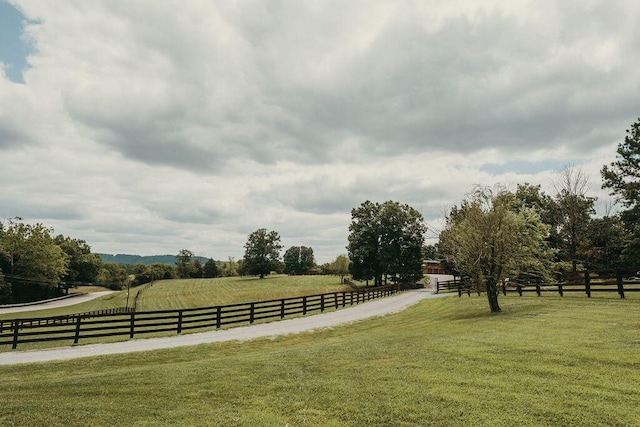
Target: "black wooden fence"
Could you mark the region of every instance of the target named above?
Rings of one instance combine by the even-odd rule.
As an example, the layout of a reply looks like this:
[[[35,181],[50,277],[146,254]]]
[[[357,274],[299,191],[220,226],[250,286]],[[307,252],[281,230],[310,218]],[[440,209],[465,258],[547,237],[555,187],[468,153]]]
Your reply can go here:
[[[577,273],[567,273],[564,281],[555,283],[531,282],[524,282],[512,281],[499,284],[500,290],[505,296],[509,293],[517,293],[521,296],[525,293],[536,293],[538,297],[546,293],[556,293],[563,297],[565,293],[583,293],[590,298],[592,293],[611,292],[616,292],[621,298],[625,298],[625,293],[634,292],[640,292],[640,278],[635,274],[629,278],[629,272],[608,270],[594,271],[585,270]],[[463,294],[471,295],[472,292],[479,292],[483,291],[472,284],[470,280],[460,279],[438,282],[436,292],[445,291],[456,291],[460,297]]]
[[[399,289],[396,285],[343,292],[338,292],[297,297],[210,307],[173,310],[131,312],[93,312],[64,316],[18,319],[0,321],[0,345],[11,345],[14,350],[19,343],[29,343],[66,340],[78,344],[81,339],[127,336],[131,339],[142,334],[169,332],[181,333],[189,330],[218,327],[242,323],[252,324],[257,321],[271,319],[282,319],[287,316],[304,315],[316,311],[322,312],[328,309],[336,309],[395,294]]]

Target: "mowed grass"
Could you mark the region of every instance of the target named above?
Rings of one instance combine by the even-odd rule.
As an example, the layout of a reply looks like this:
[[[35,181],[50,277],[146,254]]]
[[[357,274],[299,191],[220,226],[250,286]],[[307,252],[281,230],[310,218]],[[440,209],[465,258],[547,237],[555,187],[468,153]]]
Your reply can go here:
[[[347,291],[352,288],[340,283],[340,276],[296,276],[274,275],[261,279],[254,277],[236,277],[205,279],[182,279],[156,281],[140,295],[136,304],[136,311],[147,311],[215,306],[323,293]],[[13,313],[0,314],[0,320],[23,318],[57,316],[122,307],[127,306],[127,289],[91,301],[62,308]],[[135,296],[142,287],[133,287],[129,293],[129,307],[133,306]]]
[[[261,280],[257,277],[171,280],[159,281],[139,295],[136,307],[137,311],[146,311],[215,306],[228,304],[294,297],[315,294],[346,291],[352,290],[349,286],[340,284],[340,276],[300,276],[270,275]]]
[[[0,367],[0,426],[217,426],[221,425],[266,426],[640,426],[640,299],[534,297],[501,297],[502,314],[490,315],[485,297],[428,299],[400,313],[315,332],[247,342],[219,343],[176,349],[39,364]]]

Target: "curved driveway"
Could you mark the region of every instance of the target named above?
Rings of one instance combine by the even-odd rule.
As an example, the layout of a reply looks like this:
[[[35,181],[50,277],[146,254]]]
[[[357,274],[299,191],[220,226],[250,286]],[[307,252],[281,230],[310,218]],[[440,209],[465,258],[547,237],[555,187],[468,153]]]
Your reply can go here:
[[[77,304],[92,300],[100,297],[106,295],[113,293],[115,291],[101,291],[70,298],[60,299],[40,304],[34,304],[21,306],[7,307],[0,307],[0,314],[32,311],[63,307]]]
[[[435,294],[429,290],[423,289],[409,291],[336,311],[303,317],[235,328],[159,338],[137,339],[120,342],[56,348],[41,350],[13,351],[0,353],[0,365],[11,365],[25,363],[41,362],[72,359],[86,357],[144,351],[226,341],[241,341],[264,337],[297,333],[323,328],[331,327],[364,319],[399,312],[424,299],[447,296],[453,294]]]

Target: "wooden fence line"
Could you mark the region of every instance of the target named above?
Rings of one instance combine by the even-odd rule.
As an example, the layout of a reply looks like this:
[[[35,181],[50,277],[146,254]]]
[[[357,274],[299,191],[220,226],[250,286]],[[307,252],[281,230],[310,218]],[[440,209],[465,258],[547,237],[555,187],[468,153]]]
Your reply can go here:
[[[640,278],[635,278],[625,279],[621,271],[613,273],[609,272],[602,278],[598,271],[589,271],[577,272],[582,276],[578,282],[576,273],[572,276],[574,280],[565,282],[551,283],[540,283],[542,282],[529,283],[507,282],[503,284],[499,285],[501,291],[505,296],[509,292],[516,292],[521,296],[525,293],[536,293],[538,297],[545,293],[558,293],[561,297],[566,292],[583,292],[590,298],[592,293],[609,292],[617,292],[621,298],[625,298],[625,292],[640,292]],[[445,291],[456,291],[460,297],[465,293],[470,296],[472,292],[481,292],[467,280],[456,280],[438,282],[436,292]]]
[[[131,339],[138,335],[161,332],[174,332],[178,334],[188,330],[204,328],[221,328],[222,326],[248,322],[252,324],[257,321],[309,313],[315,311],[321,312],[331,308],[336,309],[395,294],[399,291],[399,286],[389,286],[352,291],[328,293],[297,297],[210,307],[138,312],[121,309],[116,313],[110,311],[85,313],[66,316],[19,319],[0,321],[0,345],[11,345],[14,350],[19,343],[28,343],[67,340],[77,345],[80,339],[97,338],[116,336],[127,336]]]

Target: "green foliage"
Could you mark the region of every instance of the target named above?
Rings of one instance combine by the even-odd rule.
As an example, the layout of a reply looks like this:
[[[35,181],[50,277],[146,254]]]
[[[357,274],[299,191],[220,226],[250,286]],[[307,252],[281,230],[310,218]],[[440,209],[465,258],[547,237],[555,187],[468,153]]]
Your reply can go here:
[[[545,240],[548,234],[549,227],[541,221],[539,214],[533,209],[519,204],[514,194],[500,187],[493,189],[479,186],[472,196],[463,202],[459,209],[454,206],[448,218],[445,229],[441,232],[439,249],[446,260],[461,274],[470,276],[481,290],[486,290],[491,311],[500,312],[497,285],[508,277],[515,277],[522,273],[534,274],[544,276],[548,275],[552,253],[547,247]]]
[[[171,266],[164,264],[154,264],[149,266],[141,264],[139,264],[134,267],[134,279],[132,285],[137,286],[157,280],[172,279],[176,277],[175,269]]]
[[[243,260],[243,270],[246,274],[253,275],[259,275],[261,279],[266,275],[270,274],[270,272],[278,269],[280,251],[282,247],[279,234],[275,231],[271,231],[261,228],[250,234],[245,245],[245,252]]]
[[[202,276],[204,278],[214,278],[219,276],[220,275],[219,270],[217,264],[213,259],[208,259],[210,260],[207,260],[203,267],[203,271]]]
[[[587,239],[589,243],[583,250],[586,263],[589,269],[605,269],[616,268],[625,265],[640,265],[640,257],[636,256],[640,254],[634,250],[626,253],[623,259],[623,253],[625,246],[627,246],[628,235],[624,229],[624,225],[618,216],[606,216],[601,218],[593,218],[588,222],[587,233]]]
[[[407,205],[392,201],[388,201],[382,204],[366,201],[357,208],[351,209],[352,220],[349,230],[349,243],[347,247],[351,261],[351,272],[355,280],[369,280],[373,279],[376,285],[382,284],[382,275],[388,275],[395,277],[404,282],[415,283],[422,277],[423,250],[425,226],[421,214],[413,208]]]
[[[347,255],[338,255],[335,260],[330,263],[322,264],[321,270],[323,274],[335,274],[341,276],[341,284],[344,280],[344,276],[349,274],[349,270],[351,262]]]
[[[194,266],[192,263],[193,253],[186,249],[182,249],[176,257],[176,262],[175,260],[176,268],[176,273],[178,278],[189,278],[194,270]]]
[[[315,265],[314,253],[312,248],[304,246],[291,246],[285,253],[283,257],[284,267],[284,273],[289,274],[307,274]]]
[[[92,254],[90,246],[83,240],[66,237],[62,235],[58,235],[53,241],[62,249],[69,259],[68,271],[63,280],[68,283],[80,282],[81,283],[92,283],[96,281],[102,266],[102,259],[96,254]]]
[[[640,222],[640,117],[636,122],[632,124],[630,129],[627,129],[624,141],[618,145],[616,160],[608,166],[604,166],[601,172],[603,179],[602,187],[609,189],[612,196],[616,196],[618,201],[627,209],[621,214],[621,218],[629,231],[633,230]]]
[[[128,275],[124,267],[118,264],[112,263],[103,263],[97,277],[97,282],[101,285],[114,290],[120,290],[128,283]]]
[[[58,295],[59,293],[56,287],[68,272],[69,258],[51,236],[52,230],[39,223],[34,225],[23,223],[19,217],[8,221],[6,225],[0,222],[0,269],[4,275],[4,280],[12,284],[11,300],[6,302],[26,302]],[[10,294],[4,291],[5,298]]]
[[[232,257],[228,257],[228,261],[224,262],[221,269],[221,277],[231,277],[239,275],[240,263]]]

